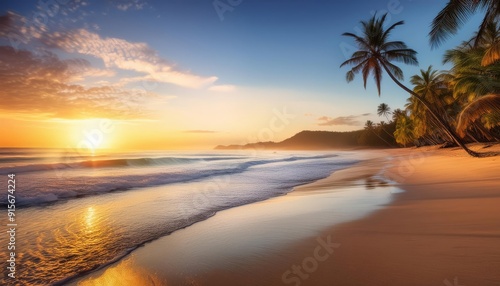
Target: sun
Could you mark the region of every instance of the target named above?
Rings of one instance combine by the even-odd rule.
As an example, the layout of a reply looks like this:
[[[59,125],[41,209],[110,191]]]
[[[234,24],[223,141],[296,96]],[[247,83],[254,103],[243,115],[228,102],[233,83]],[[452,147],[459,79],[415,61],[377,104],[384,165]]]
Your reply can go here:
[[[69,141],[69,148],[79,150],[77,152],[95,154],[98,150],[105,149],[111,149],[113,144],[112,144],[115,131],[115,127],[116,123],[114,121],[107,119],[86,119],[82,120],[72,120],[67,124],[68,136],[67,141]]]

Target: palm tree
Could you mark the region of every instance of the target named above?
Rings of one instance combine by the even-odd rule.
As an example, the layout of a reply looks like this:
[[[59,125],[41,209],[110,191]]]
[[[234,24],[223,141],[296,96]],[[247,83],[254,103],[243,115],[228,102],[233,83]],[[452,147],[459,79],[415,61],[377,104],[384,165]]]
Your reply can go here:
[[[397,120],[401,115],[405,114],[405,111],[402,110],[398,108],[396,109],[392,112],[392,118],[394,122],[397,122]]]
[[[414,75],[411,77],[410,81],[414,86],[413,91],[432,104],[434,110],[443,116],[446,121],[451,122],[453,121],[452,117],[450,116],[448,106],[455,101],[448,87],[448,82],[444,80],[447,75],[436,70],[433,70],[432,66],[428,66],[427,70],[420,70],[420,74]],[[415,97],[411,96],[408,100],[406,107],[411,113],[411,118],[416,129],[415,132],[415,136],[418,137],[425,135],[428,131],[433,130],[428,127],[439,126],[439,124],[433,117],[425,106]]]
[[[375,15],[368,21],[360,21],[363,27],[361,36],[350,33],[344,33],[343,35],[353,38],[360,49],[352,54],[351,58],[342,63],[341,68],[345,65],[353,65],[352,69],[346,73],[346,78],[348,82],[352,81],[356,73],[362,72],[365,89],[368,76],[372,73],[380,96],[380,88],[383,70],[385,70],[391,79],[401,88],[415,97],[425,106],[440,125],[444,132],[455,142],[472,156],[477,156],[479,155],[468,148],[451,128],[446,121],[442,118],[433,110],[432,106],[427,100],[408,88],[399,81],[404,79],[402,70],[391,62],[394,61],[401,62],[408,64],[417,65],[416,51],[408,48],[404,42],[400,41],[389,41],[389,35],[394,28],[405,23],[400,21],[385,29],[383,28],[387,13],[379,18]]]
[[[410,80],[414,87],[413,91],[420,95],[432,103],[436,103],[444,94],[448,92],[448,87],[444,79],[444,75],[438,71],[433,69],[431,64],[427,70],[420,70],[420,75],[413,75]]]
[[[368,130],[372,130],[374,128],[374,124],[371,120],[367,120],[365,124],[365,129]]]
[[[389,106],[385,103],[382,103],[378,106],[377,111],[378,116],[382,116],[383,114],[389,121],[388,115],[390,114],[391,110]]]
[[[477,46],[479,40],[485,32],[488,25],[494,22],[500,15],[500,2],[497,0],[450,0],[447,4],[438,14],[433,20],[432,24],[432,28],[429,34],[432,47],[436,47],[438,46],[451,35],[456,34],[461,25],[465,23],[469,18],[477,12],[481,11],[485,13],[474,40],[474,46]]]
[[[370,120],[367,120],[365,123],[365,130],[371,131],[374,135],[384,142],[389,146],[392,146],[392,144],[388,142],[384,139],[377,133],[375,128],[376,126],[374,122]]]
[[[414,130],[412,121],[406,114],[402,113],[398,115],[396,126],[396,131],[395,129],[394,135],[396,142],[402,144],[404,147],[415,140],[415,137],[413,131]]]

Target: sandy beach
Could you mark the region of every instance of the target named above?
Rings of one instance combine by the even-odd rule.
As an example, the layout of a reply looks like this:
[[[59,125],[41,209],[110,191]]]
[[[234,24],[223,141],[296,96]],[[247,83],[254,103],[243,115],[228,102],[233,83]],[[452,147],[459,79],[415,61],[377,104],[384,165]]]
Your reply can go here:
[[[429,148],[366,151],[366,160],[354,167],[333,173],[330,177],[298,188],[285,196],[224,211],[207,220],[147,244],[117,263],[74,282],[79,285],[187,285],[451,285],[500,285],[500,207],[500,157],[478,158],[468,157],[462,150]],[[498,151],[498,145],[480,151]],[[346,205],[334,205],[340,197]]]

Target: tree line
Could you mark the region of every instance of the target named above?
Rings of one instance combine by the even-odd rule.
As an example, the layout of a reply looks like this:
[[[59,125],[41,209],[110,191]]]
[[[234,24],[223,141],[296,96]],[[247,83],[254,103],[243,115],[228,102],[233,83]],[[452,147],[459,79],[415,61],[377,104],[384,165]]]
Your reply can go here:
[[[361,21],[362,27],[360,34],[344,33],[343,35],[353,39],[358,48],[341,66],[352,66],[345,76],[348,82],[352,81],[356,74],[361,74],[365,87],[369,76],[375,80],[379,96],[382,78],[384,72],[409,95],[404,110],[398,109],[391,112],[388,104],[381,104],[378,108],[378,114],[385,117],[389,122],[382,121],[378,124],[368,121],[365,126],[366,137],[377,136],[389,145],[394,141],[404,146],[413,145],[440,144],[444,143],[461,147],[472,156],[497,155],[484,153],[480,154],[469,149],[466,144],[471,142],[500,141],[500,2],[489,0],[450,0],[434,19],[429,33],[430,45],[436,47],[443,43],[450,35],[457,33],[462,24],[475,14],[482,13],[484,17],[476,33],[457,47],[447,51],[443,56],[443,63],[451,63],[452,69],[445,71],[439,71],[430,66],[410,78],[411,88],[403,84],[403,72],[395,63],[418,65],[417,52],[410,48],[402,41],[395,41],[390,39],[391,32],[397,27],[404,24],[404,20],[386,27],[386,15],[375,15],[367,21]]]

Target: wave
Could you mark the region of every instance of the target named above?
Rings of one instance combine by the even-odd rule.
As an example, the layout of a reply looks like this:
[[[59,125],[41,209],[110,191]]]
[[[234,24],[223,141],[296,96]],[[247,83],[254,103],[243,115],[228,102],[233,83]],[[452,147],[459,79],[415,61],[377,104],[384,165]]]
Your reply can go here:
[[[241,159],[241,157],[208,157],[196,158],[174,157],[161,157],[157,158],[133,158],[115,159],[93,160],[87,160],[76,162],[69,162],[65,163],[61,162],[57,163],[31,164],[9,167],[0,167],[0,175],[3,175],[13,173],[21,173],[42,171],[67,169],[88,168],[108,168],[131,167],[156,166],[165,165],[172,165],[214,161],[221,160]],[[26,159],[15,158],[10,160],[0,160],[3,163],[8,162],[25,161],[29,159]],[[63,158],[68,161],[71,161],[71,158]]]
[[[16,204],[20,207],[26,207],[58,202],[59,201],[83,197],[118,191],[124,191],[132,189],[157,186],[199,180],[211,177],[237,174],[242,173],[252,167],[268,164],[282,163],[305,160],[330,158],[337,155],[320,155],[322,156],[291,157],[276,159],[272,159],[252,160],[235,164],[231,167],[224,167],[222,168],[218,165],[209,169],[197,169],[193,167],[190,170],[181,172],[177,171],[140,174],[131,174],[124,176],[70,176],[66,177],[63,173],[60,182],[45,184],[39,182],[30,188],[25,188],[23,195],[16,195]],[[165,157],[154,159],[147,158],[131,159],[103,160],[97,164],[101,167],[120,166],[136,166],[158,164],[178,164],[188,162],[192,162],[220,160],[241,159],[240,157],[183,158],[179,157]],[[51,166],[43,165],[23,166],[24,172],[28,172],[41,169],[40,167],[44,166],[44,170],[52,168],[67,168],[67,164],[47,164]],[[92,167],[97,166],[86,161],[78,163],[79,166]],[[0,198],[0,206],[7,205],[7,198]],[[339,162],[335,165],[351,164],[353,162]]]

